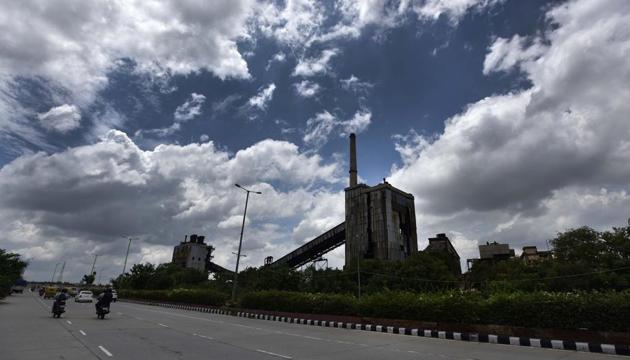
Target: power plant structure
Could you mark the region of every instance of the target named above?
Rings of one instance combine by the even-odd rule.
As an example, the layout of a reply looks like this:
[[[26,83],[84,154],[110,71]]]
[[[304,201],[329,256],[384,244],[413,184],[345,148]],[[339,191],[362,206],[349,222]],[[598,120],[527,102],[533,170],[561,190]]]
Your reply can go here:
[[[264,266],[285,266],[296,268],[314,261],[324,261],[321,256],[345,243],[345,264],[347,265],[358,259],[373,259],[395,261],[401,261],[418,252],[418,247],[414,199],[413,195],[396,188],[386,181],[375,186],[371,186],[358,182],[356,143],[356,134],[349,134],[349,184],[345,189],[345,221],[320,235],[289,253],[274,261],[272,256],[265,257]],[[176,247],[173,256],[173,262],[188,267],[203,268],[204,261],[194,264],[190,263],[190,257],[197,261],[202,259],[206,254],[205,269],[212,272],[231,272],[211,261],[211,252],[207,253],[202,238],[195,237],[197,244],[185,241]],[[195,252],[198,247],[201,252]]]
[[[418,251],[414,198],[413,195],[396,188],[384,180],[383,183],[373,186],[358,183],[357,155],[356,150],[356,134],[349,134],[349,158],[350,162],[349,179],[349,185],[345,190],[345,221],[329,230],[295,250],[273,262],[268,257],[265,263],[272,266],[287,265],[294,268],[318,259],[324,254],[345,243],[345,263],[349,264],[357,258],[364,259],[373,259],[397,261],[404,260]]]

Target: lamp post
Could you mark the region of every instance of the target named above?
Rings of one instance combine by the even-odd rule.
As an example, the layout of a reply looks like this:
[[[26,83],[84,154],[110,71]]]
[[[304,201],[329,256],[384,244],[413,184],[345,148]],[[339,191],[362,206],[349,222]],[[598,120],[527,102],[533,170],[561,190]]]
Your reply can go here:
[[[244,228],[247,210],[249,195],[250,193],[261,194],[263,192],[249,190],[245,188],[238,184],[235,184],[235,186],[245,191],[246,193],[246,199],[244,212],[241,230],[238,250],[233,284],[232,295],[232,301],[236,300],[237,283],[238,279],[238,272],[241,255],[242,242],[243,238]]]
[[[129,237],[129,240],[128,245],[124,262],[123,270],[121,274],[121,276],[124,276],[126,269],[127,262],[130,249],[131,241],[135,238]]]
[[[54,278],[57,271],[57,269],[60,264],[61,263],[57,263],[54,270],[53,274],[51,278],[51,283],[54,283]]]

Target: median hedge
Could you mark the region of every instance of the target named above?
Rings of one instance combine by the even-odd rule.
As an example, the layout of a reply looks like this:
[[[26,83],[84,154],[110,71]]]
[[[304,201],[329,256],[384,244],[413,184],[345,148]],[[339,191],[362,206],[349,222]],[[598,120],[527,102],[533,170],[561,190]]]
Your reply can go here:
[[[130,299],[144,300],[161,301],[213,306],[223,306],[229,297],[227,294],[216,290],[208,289],[174,289],[170,290],[119,290],[119,297]]]
[[[615,331],[630,331],[630,291],[618,292],[593,292],[559,293],[540,292],[524,293],[502,293],[485,295],[475,292],[462,292],[454,291],[439,293],[422,294],[405,292],[385,292],[358,298],[348,295],[314,294],[278,291],[263,291],[246,294],[241,300],[242,308],[318,314],[349,315],[371,317],[471,324],[487,324],[546,328],[565,328],[569,329],[586,328],[592,330]]]
[[[572,293],[524,292],[484,294],[479,292],[452,291],[436,293],[386,292],[365,296],[359,299],[352,295],[275,291],[271,290],[246,293],[240,300],[240,308],[315,314],[342,315],[441,322],[471,324],[487,324],[544,328],[586,329],[608,331],[630,332],[630,290],[619,292],[576,292]],[[227,293],[209,289],[176,289],[172,290],[120,290],[119,295],[123,298],[172,302],[216,306],[224,306],[229,298]]]

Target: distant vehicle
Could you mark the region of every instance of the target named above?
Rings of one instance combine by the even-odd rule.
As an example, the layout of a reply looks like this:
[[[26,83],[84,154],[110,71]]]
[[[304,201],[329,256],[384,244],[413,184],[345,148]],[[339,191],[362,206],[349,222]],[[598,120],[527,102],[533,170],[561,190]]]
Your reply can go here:
[[[93,302],[93,293],[90,291],[80,291],[78,295],[75,298],[75,302]]]
[[[113,303],[114,301],[115,303],[118,299],[118,296],[116,290],[112,290]]]
[[[29,284],[25,281],[26,280],[20,279],[11,287],[11,293],[23,293],[24,288]]]
[[[54,298],[58,291],[58,288],[54,286],[49,286],[44,289],[44,299],[50,298]]]
[[[77,292],[79,292],[77,287],[69,287],[67,288],[68,292],[68,295],[74,297],[79,293]]]

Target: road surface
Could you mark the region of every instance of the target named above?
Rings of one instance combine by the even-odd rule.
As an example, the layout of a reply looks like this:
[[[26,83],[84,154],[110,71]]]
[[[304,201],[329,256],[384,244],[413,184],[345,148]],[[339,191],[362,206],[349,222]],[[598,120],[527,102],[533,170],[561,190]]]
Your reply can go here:
[[[93,304],[79,304],[69,300],[65,314],[59,319],[53,319],[50,314],[51,300],[44,300],[27,291],[23,294],[12,296],[0,302],[0,360],[71,359],[148,359],[152,360],[171,359],[263,359],[267,360],[292,359],[428,359],[461,360],[479,359],[488,360],[518,359],[529,360],[552,359],[623,359],[627,357],[569,351],[458,341],[284,323],[117,302],[112,304],[111,312],[105,320],[97,320]]]

